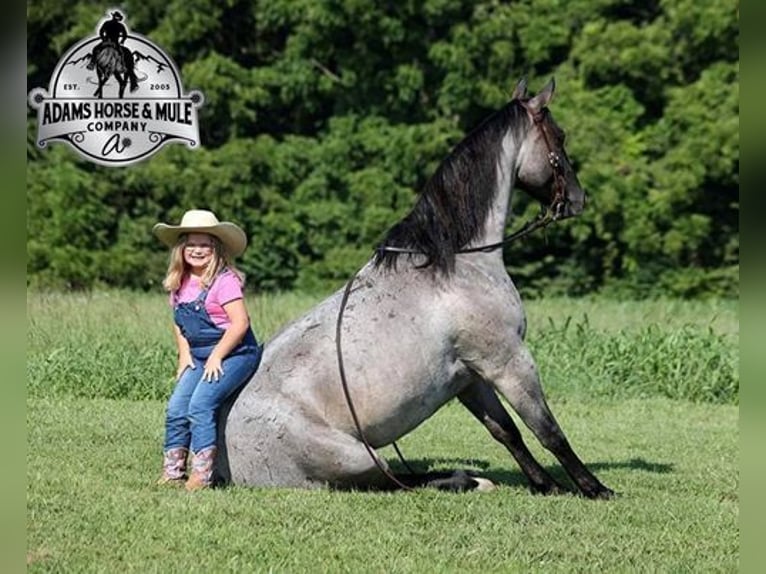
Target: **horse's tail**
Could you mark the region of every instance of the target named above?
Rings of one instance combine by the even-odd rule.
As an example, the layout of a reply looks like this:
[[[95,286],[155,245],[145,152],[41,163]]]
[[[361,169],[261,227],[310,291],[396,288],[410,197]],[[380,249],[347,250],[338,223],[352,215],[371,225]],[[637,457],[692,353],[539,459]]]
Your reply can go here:
[[[106,75],[111,75],[119,67],[120,57],[120,53],[112,43],[104,43],[93,56],[95,56],[96,64]]]

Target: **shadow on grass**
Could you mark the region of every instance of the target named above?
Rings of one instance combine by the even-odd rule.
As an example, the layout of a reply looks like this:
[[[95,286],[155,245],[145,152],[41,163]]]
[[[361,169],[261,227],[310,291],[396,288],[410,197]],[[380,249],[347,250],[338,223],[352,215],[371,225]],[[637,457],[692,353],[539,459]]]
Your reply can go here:
[[[489,461],[478,459],[452,458],[419,458],[405,461],[415,473],[438,472],[448,472],[456,470],[465,470],[471,473],[475,473],[496,483],[511,486],[528,487],[527,479],[520,470],[495,468],[491,469]],[[674,472],[674,464],[651,462],[647,461],[642,458],[633,458],[622,462],[594,462],[585,464],[594,474],[604,470],[627,469],[662,474]],[[563,484],[567,484],[569,480],[567,474],[559,464],[545,467],[552,477]],[[398,460],[388,458],[387,462],[395,473],[407,474],[409,470]]]

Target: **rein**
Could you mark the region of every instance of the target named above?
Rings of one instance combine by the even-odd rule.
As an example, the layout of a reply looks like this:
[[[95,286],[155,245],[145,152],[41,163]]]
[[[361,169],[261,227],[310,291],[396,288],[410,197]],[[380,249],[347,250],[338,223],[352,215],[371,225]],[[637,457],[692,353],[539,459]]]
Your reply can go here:
[[[359,420],[350,395],[343,360],[341,343],[343,314],[353,285],[357,277],[358,271],[347,284],[344,291],[339,310],[336,326],[336,347],[339,372],[344,394],[357,431],[368,453],[379,470],[391,480],[395,484],[399,487],[405,490],[412,490],[412,488],[401,482],[386,466],[379,458],[376,452],[369,442],[361,427]],[[395,442],[393,444],[396,451],[400,458],[411,474],[414,474],[404,459]]]
[[[533,123],[540,130],[548,151],[547,158],[552,168],[554,176],[553,189],[554,193],[550,204],[540,212],[536,218],[527,222],[517,231],[504,237],[500,242],[458,250],[457,253],[491,252],[538,229],[546,227],[560,218],[566,205],[564,173],[559,154],[554,151],[543,121],[544,113],[533,114]],[[380,471],[396,485],[404,490],[414,489],[400,481],[380,459],[363,431],[350,394],[343,361],[341,338],[343,317],[353,285],[358,275],[359,270],[346,284],[340,304],[336,326],[336,349],[339,371],[343,392],[358,434],[371,458]],[[379,246],[375,249],[378,253],[389,252],[409,254],[423,254],[419,250],[392,246]],[[411,474],[415,474],[404,458],[396,443],[391,443],[400,460]]]

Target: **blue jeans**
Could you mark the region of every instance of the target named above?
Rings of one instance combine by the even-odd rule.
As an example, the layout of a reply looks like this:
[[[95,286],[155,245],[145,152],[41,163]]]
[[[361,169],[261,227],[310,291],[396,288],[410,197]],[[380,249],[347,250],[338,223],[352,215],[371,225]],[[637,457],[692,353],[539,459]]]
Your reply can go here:
[[[230,355],[223,360],[222,365],[223,372],[218,381],[202,381],[204,361],[194,356],[195,369],[187,368],[181,375],[167,404],[164,451],[179,447],[190,448],[194,454],[217,444],[217,411],[229,396],[247,382],[259,366],[262,349],[258,347],[256,352]]]

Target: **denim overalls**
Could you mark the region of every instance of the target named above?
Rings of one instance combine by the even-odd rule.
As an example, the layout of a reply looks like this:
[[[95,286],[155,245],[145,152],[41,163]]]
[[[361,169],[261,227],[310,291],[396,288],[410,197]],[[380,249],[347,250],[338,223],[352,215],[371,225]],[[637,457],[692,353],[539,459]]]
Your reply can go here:
[[[222,373],[217,381],[202,381],[204,364],[225,331],[214,324],[203,304],[209,290],[204,288],[197,299],[191,302],[176,304],[174,311],[174,320],[189,344],[195,368],[186,368],[181,375],[169,400],[167,410],[164,451],[179,447],[190,448],[194,454],[216,445],[217,411],[224,401],[250,379],[259,366],[263,348],[258,343],[250,327],[241,341],[222,361]]]

